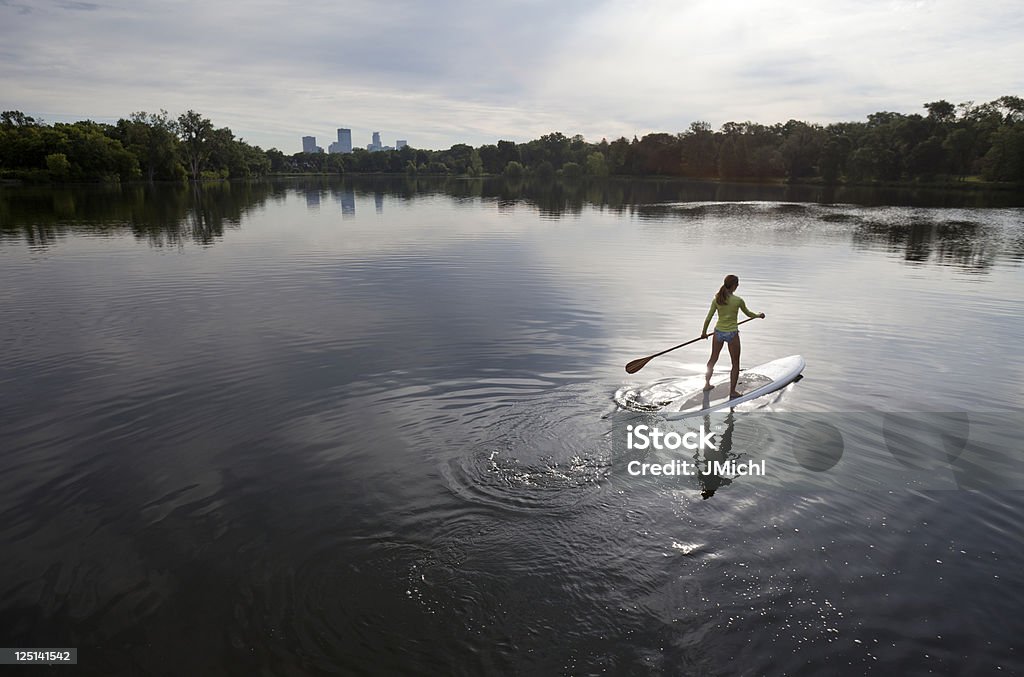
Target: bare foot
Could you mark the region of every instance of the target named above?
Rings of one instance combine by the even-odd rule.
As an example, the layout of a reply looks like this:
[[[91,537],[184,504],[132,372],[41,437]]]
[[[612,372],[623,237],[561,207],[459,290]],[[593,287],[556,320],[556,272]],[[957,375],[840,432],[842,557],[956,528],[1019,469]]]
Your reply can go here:
[[[711,384],[707,384],[703,387],[703,391],[708,391],[713,390],[714,386],[710,385]]]
[[[730,399],[735,399],[743,396],[745,394],[741,392],[733,392],[731,393],[730,394]]]

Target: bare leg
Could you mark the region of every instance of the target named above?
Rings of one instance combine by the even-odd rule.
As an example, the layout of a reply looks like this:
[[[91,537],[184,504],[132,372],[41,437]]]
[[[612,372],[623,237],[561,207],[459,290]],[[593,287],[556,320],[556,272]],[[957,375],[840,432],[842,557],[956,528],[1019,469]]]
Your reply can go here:
[[[707,365],[706,376],[704,390],[711,390],[710,380],[712,376],[714,367],[719,357],[723,342],[719,339],[717,335],[713,335],[713,339],[711,355]]]
[[[735,398],[743,395],[736,390],[738,382],[741,347],[739,333],[729,342],[729,351],[732,363],[731,367],[730,382],[730,398]]]

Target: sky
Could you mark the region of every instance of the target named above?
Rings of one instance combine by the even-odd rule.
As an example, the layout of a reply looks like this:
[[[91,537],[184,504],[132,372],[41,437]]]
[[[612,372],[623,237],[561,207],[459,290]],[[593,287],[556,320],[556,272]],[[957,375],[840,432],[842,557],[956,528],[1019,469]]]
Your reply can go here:
[[[986,102],[1008,94],[1024,97],[1024,4],[1017,0],[957,1],[947,0],[731,0],[547,0],[393,0],[310,0],[306,2],[195,0],[110,2],[106,0],[0,0],[0,106],[52,122],[86,119],[113,122],[136,111],[180,113],[192,108],[251,143],[292,153],[301,151],[301,136],[313,134],[325,149],[341,126],[352,129],[354,145],[366,146],[375,130],[387,146],[402,138],[417,148],[447,148],[456,143],[483,144],[503,139],[521,142],[555,131],[596,141],[659,132],[679,133],[699,119],[716,128],[729,121],[770,124],[795,119],[820,123],[863,120],[876,111],[921,112],[925,101]]]

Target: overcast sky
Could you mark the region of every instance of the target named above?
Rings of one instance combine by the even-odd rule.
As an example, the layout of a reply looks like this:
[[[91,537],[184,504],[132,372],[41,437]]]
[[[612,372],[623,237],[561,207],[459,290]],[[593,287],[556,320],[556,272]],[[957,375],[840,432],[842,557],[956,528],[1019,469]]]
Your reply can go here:
[[[421,1],[337,0],[303,2],[195,0],[111,2],[104,0],[0,0],[0,109],[17,109],[50,122],[88,118],[110,122],[139,110],[198,111],[252,143],[293,153],[301,150],[301,136],[311,134],[326,148],[339,126],[352,128],[354,144],[365,146],[376,129],[390,146],[398,137],[419,148],[446,148],[458,141],[478,145],[503,139],[526,141],[552,131],[583,135],[589,140],[685,130],[693,120],[705,120],[716,128],[728,121],[783,122],[792,118],[816,122],[859,120],[874,111],[920,112],[922,103],[935,100],[987,102],[1005,94],[1024,95],[1024,3],[1019,0],[954,1],[942,0],[771,1],[683,0],[551,0]]]

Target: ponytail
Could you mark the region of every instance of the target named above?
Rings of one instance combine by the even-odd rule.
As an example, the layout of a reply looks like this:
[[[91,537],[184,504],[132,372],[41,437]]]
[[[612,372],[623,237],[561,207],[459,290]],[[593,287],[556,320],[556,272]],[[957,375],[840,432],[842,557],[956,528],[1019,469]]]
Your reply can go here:
[[[739,280],[737,276],[731,274],[724,277],[724,283],[715,296],[715,302],[719,305],[725,305],[732,294],[732,291],[737,287]]]

